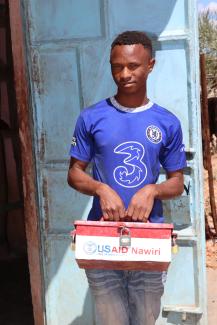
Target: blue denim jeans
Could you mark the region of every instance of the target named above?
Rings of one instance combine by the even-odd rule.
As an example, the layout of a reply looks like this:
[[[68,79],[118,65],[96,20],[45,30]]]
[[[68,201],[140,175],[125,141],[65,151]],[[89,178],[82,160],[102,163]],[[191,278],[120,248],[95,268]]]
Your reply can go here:
[[[159,315],[161,307],[161,299],[164,289],[164,284],[166,277],[166,272],[156,272],[134,271],[104,270],[87,269],[86,273],[91,291],[94,299],[96,319],[96,325],[154,325]]]

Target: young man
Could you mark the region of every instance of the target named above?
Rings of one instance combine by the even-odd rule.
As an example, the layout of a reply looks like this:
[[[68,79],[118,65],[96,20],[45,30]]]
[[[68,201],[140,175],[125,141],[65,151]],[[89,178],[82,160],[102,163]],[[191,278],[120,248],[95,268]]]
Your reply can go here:
[[[182,170],[186,165],[182,133],[179,120],[171,113],[165,109],[151,102],[147,97],[146,86],[147,77],[154,67],[155,61],[152,55],[152,45],[150,40],[144,32],[128,31],[117,36],[112,44],[110,59],[112,75],[117,87],[117,94],[113,97],[104,100],[82,111],[77,122],[70,152],[71,158],[68,175],[68,184],[82,193],[94,196],[93,205],[87,220],[99,220],[116,221],[121,220],[160,223],[164,221],[161,200],[175,197],[181,194],[183,190],[183,174]],[[163,293],[163,274],[159,272],[100,270],[87,270],[86,272],[90,287],[94,298],[96,310],[96,324],[105,325],[151,325],[155,323],[160,311],[160,300]],[[160,184],[156,184],[161,164],[166,171],[168,179]],[[84,171],[91,160],[93,164],[93,177],[90,176]]]

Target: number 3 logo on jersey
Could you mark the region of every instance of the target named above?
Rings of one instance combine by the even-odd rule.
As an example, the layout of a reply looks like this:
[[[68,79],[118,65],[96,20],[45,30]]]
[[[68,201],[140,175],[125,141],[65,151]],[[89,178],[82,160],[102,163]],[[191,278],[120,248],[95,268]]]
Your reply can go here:
[[[142,160],[145,154],[145,150],[142,144],[138,142],[132,141],[128,141],[130,142],[125,142],[119,145],[114,149],[114,153],[121,155],[123,155],[123,163],[119,166],[114,169],[113,175],[116,182],[120,185],[124,187],[131,188],[139,186],[146,178],[147,174],[147,168]]]

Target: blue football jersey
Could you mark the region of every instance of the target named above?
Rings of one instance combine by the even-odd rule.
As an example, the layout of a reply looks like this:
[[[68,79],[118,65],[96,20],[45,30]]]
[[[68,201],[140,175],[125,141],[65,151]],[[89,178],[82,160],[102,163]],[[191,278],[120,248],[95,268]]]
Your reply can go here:
[[[82,161],[93,163],[93,179],[107,184],[118,193],[127,208],[133,195],[140,189],[148,184],[153,184],[157,182],[161,165],[167,171],[174,171],[182,169],[186,166],[186,160],[180,123],[176,116],[164,108],[156,104],[145,110],[134,113],[123,111],[114,106],[110,99],[105,99],[94,105],[83,110],[80,115],[77,121],[70,151],[70,155]],[[162,206],[161,200],[156,199],[149,218],[149,222],[156,222],[160,223],[164,221]],[[93,204],[87,220],[99,220],[102,216],[102,212],[100,206],[98,197],[94,197]]]

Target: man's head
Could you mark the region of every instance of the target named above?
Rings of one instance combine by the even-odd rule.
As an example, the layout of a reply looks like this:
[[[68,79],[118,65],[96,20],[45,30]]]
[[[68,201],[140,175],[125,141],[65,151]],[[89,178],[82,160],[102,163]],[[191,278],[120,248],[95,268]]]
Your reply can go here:
[[[146,93],[146,83],[148,75],[151,72],[155,62],[154,58],[152,58],[152,45],[151,41],[144,32],[136,31],[126,31],[116,37],[111,46],[111,52],[110,59],[112,75],[114,80],[118,87],[118,92],[124,94],[132,94],[136,95]]]
[[[150,39],[146,34],[145,32],[139,31],[125,31],[117,36],[114,40],[111,45],[111,52],[113,48],[118,45],[128,45],[141,44],[145,49],[149,50],[151,57],[152,55],[152,51],[153,51],[152,47],[152,43]]]

